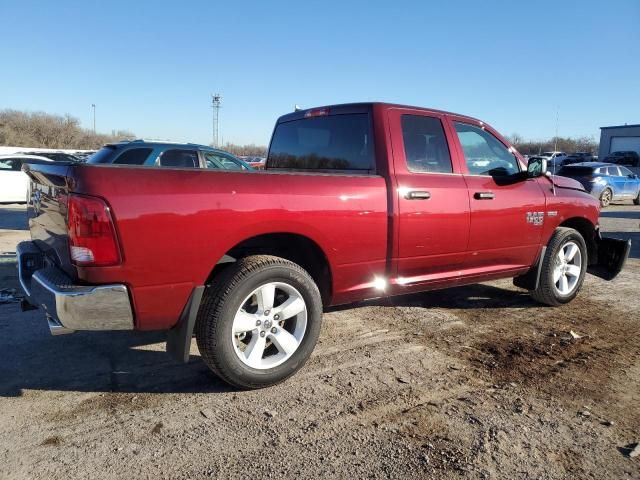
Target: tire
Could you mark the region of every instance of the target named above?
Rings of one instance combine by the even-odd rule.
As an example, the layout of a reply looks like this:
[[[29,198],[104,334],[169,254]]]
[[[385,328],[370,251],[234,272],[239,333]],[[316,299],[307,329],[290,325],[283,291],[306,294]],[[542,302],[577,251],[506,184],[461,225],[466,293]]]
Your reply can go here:
[[[640,190],[637,196],[633,201],[634,204],[636,205],[640,205]]]
[[[203,359],[209,368],[228,384],[241,389],[257,389],[277,384],[291,376],[303,366],[310,356],[316,344],[320,332],[322,316],[322,300],[317,286],[309,274],[297,264],[282,258],[268,255],[256,255],[241,259],[226,268],[205,291],[202,304],[199,310],[195,330],[197,344]],[[304,310],[289,317],[291,313],[301,308],[300,299],[304,304]]]
[[[568,303],[575,298],[583,283],[588,263],[587,250],[585,242],[581,234],[575,229],[561,227],[556,229],[548,244],[542,263],[538,285],[536,289],[530,292],[531,296],[540,303],[552,306],[557,306]],[[563,264],[560,259],[561,251],[566,261],[564,253],[570,251],[570,244],[578,248],[571,261]],[[567,289],[563,289],[562,276],[567,279]],[[575,267],[579,257],[579,274]],[[558,276],[558,271],[562,272],[562,267],[567,272]],[[572,271],[575,275],[568,273]]]
[[[605,188],[601,194],[600,197],[600,203],[602,208],[604,208],[608,207],[611,203],[613,196],[612,190],[609,188]]]

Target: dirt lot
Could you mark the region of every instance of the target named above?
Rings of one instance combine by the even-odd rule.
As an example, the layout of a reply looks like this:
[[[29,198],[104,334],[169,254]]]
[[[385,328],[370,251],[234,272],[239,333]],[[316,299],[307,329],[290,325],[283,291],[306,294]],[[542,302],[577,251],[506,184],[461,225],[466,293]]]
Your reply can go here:
[[[636,242],[626,270],[611,284],[589,276],[582,292],[572,304],[559,308],[540,307],[508,280],[372,303],[325,314],[321,341],[307,366],[284,385],[256,392],[233,392],[215,378],[200,361],[195,344],[189,365],[175,365],[164,353],[163,334],[84,333],[52,338],[39,311],[20,314],[17,303],[0,305],[0,478],[346,478],[640,478],[640,457],[628,458],[629,448],[640,440],[640,295],[640,207],[617,206],[603,212],[602,227]],[[17,209],[0,209],[0,251],[13,251],[16,240],[26,237],[23,212]],[[16,286],[11,255],[0,257],[0,288]]]

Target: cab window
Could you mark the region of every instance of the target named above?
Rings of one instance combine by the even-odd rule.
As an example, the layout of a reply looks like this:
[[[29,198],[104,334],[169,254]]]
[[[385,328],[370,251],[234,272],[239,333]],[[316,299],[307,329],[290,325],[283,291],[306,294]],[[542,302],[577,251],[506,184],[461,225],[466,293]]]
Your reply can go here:
[[[464,153],[465,159],[470,175],[484,175],[497,177],[512,175],[520,171],[518,160],[503,143],[485,129],[461,122],[454,122],[455,128]]]
[[[453,173],[449,150],[441,121],[433,117],[414,115],[402,115],[401,123],[407,168],[412,172],[425,173]]]

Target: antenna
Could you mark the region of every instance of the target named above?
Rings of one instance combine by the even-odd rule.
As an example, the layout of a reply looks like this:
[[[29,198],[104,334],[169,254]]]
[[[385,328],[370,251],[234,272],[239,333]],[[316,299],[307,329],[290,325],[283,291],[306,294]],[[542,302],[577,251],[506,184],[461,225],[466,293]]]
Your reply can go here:
[[[213,143],[214,148],[219,146],[219,110],[221,107],[221,103],[222,97],[219,93],[211,95],[212,100],[213,118],[212,116],[213,126]]]
[[[559,106],[557,106],[556,113],[556,127],[554,141],[554,155],[556,154],[557,150],[558,135],[559,121]],[[557,163],[556,159],[554,156],[553,170],[553,174],[555,177]],[[555,196],[555,192],[554,190],[554,194]]]

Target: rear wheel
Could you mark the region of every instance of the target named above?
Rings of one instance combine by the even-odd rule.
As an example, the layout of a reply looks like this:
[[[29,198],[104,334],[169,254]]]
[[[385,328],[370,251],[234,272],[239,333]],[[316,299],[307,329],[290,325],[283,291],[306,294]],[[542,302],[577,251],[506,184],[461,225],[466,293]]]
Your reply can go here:
[[[315,346],[321,327],[322,304],[318,288],[308,273],[297,264],[278,257],[262,255],[243,258],[227,268],[207,289],[196,323],[196,340],[205,363],[223,380],[236,387],[250,389],[270,386],[285,380],[303,366]]]
[[[603,208],[609,206],[612,200],[613,195],[611,189],[607,188],[605,188],[601,194],[600,199],[600,203]]]
[[[640,205],[640,191],[639,191],[637,196],[633,201],[635,205]]]
[[[588,261],[585,241],[577,230],[561,227],[556,230],[547,247],[541,268],[538,286],[531,294],[535,300],[548,305],[556,306],[570,302],[577,294],[583,283]]]

